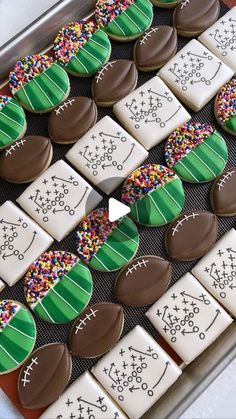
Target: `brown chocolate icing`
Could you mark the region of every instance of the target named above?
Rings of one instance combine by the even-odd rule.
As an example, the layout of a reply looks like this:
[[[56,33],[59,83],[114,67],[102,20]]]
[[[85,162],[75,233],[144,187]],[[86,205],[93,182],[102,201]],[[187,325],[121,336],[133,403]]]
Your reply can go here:
[[[173,18],[173,23],[176,28],[178,33],[185,32],[196,34],[200,34],[201,32],[205,30],[216,22],[219,16],[220,10],[220,5],[219,0],[184,0],[178,5],[174,11]]]
[[[206,254],[215,243],[217,239],[218,227],[217,217],[213,213],[199,210],[192,211],[188,211],[183,213],[175,220],[170,224],[167,230],[165,239],[166,243],[166,250],[172,259],[184,261],[190,261],[201,257]]]
[[[0,176],[7,181],[14,183],[24,183],[32,181],[42,173],[50,164],[52,156],[52,145],[50,139],[42,136],[27,136],[16,142],[4,150],[3,154],[0,158]]]
[[[171,58],[175,55],[177,48],[177,33],[176,29],[170,26],[163,25],[151,28],[145,32],[143,36],[139,38],[135,45],[134,50],[134,58],[136,65],[140,70],[147,71],[152,71],[159,68],[167,62]]]
[[[54,344],[45,345],[33,352],[24,364],[20,372],[18,380],[18,393],[22,406],[29,409],[36,409],[48,406],[50,404],[56,400],[64,391],[70,379],[71,371],[71,357],[65,344],[59,343],[52,343]]]
[[[139,306],[150,305],[160,298],[168,287],[171,275],[171,263],[157,256],[141,256],[131,261],[122,269],[117,278],[114,294],[116,299],[124,304],[131,306]]]
[[[220,216],[231,216],[236,215],[236,167],[231,167],[223,172],[215,181],[212,187],[211,194],[211,203],[214,213]]]
[[[121,306],[117,304],[107,303],[99,303],[88,307],[84,311],[76,320],[72,327],[69,342],[69,348],[72,355],[87,358],[91,358],[99,356],[111,349],[117,342],[122,332],[124,319],[123,314],[123,310]]]
[[[97,74],[93,80],[92,85],[92,94],[95,101],[98,105],[103,106],[111,106],[126,96],[135,89],[137,82],[138,75],[136,67],[133,61],[125,60],[117,60],[108,63],[103,67],[101,71]]]
[[[74,143],[80,138],[96,123],[97,119],[97,108],[95,102],[90,98],[80,96],[82,97],[73,97],[69,98],[51,112],[49,119],[49,124],[48,128],[51,139],[55,142],[65,144],[69,144]]]

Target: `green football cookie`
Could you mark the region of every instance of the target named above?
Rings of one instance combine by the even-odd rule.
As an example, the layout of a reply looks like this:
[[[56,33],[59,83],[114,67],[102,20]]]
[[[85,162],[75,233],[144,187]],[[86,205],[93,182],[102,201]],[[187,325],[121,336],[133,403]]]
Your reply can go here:
[[[119,269],[132,260],[136,253],[139,245],[139,235],[136,226],[128,217],[124,217],[118,221],[110,223],[107,209],[98,209],[89,214],[78,226],[77,237],[77,250],[80,257],[89,267],[103,272],[114,271]]]
[[[152,3],[156,6],[163,8],[173,8],[178,5],[178,2],[179,4],[181,0],[151,0]]]
[[[50,251],[45,253],[35,261],[28,271],[25,277],[25,295],[27,302],[35,314],[42,318],[43,320],[54,323],[65,323],[74,319],[85,309],[91,298],[92,294],[93,286],[91,274],[88,268],[74,255],[68,252],[62,251]]]
[[[12,94],[21,104],[24,108],[34,113],[43,113],[51,111],[68,97],[70,89],[70,84],[68,76],[64,69],[57,64],[52,58],[45,55],[32,55],[24,58],[16,63],[9,76],[9,83]]]
[[[137,169],[129,176],[124,184],[122,191],[122,202],[130,207],[131,211],[129,215],[135,221],[140,224],[152,227],[164,225],[175,219],[180,213],[184,205],[184,192],[181,180],[178,177],[173,171],[163,166],[155,164],[147,164]]]
[[[218,122],[224,130],[232,135],[236,136],[236,78],[233,79],[226,83],[221,89],[216,97],[215,104],[215,115]]]
[[[16,369],[23,363],[33,350],[36,339],[36,326],[33,318],[29,310],[20,303],[16,301],[8,300],[1,300],[0,303],[0,375],[7,373]]]
[[[17,140],[22,138],[24,135],[27,127],[25,114],[23,108],[12,98],[8,96],[4,96],[0,95],[0,149],[3,149]]]
[[[110,38],[120,41],[129,41],[137,38],[151,26],[153,18],[153,6],[149,0],[98,0],[96,4],[95,13],[95,18],[98,25],[107,33]]]
[[[166,143],[165,150],[165,157],[168,167],[172,169],[179,177],[187,182],[194,183],[201,183],[210,181],[216,178],[224,169],[227,161],[228,153],[226,143],[220,134],[209,124],[204,124],[192,122],[190,121],[177,129],[171,134]]]

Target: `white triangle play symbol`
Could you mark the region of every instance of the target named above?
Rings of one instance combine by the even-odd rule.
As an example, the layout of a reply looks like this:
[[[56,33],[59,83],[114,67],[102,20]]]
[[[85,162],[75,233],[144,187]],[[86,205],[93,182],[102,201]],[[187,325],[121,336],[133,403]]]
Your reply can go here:
[[[109,213],[109,221],[112,222],[113,222],[130,213],[130,208],[119,201],[113,198],[110,198],[109,201],[109,207],[108,205]]]

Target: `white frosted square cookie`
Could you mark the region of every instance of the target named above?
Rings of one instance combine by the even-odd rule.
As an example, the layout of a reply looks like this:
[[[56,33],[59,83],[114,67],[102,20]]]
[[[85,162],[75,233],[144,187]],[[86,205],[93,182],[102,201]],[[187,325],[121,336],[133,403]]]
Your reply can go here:
[[[233,71],[227,66],[217,57],[213,54],[203,45],[198,41],[193,39],[183,48],[160,70],[158,74],[176,95],[182,101],[195,111],[201,110],[216,94],[219,90],[233,75]]]
[[[0,293],[5,287],[6,286],[2,280],[0,280]]]
[[[59,160],[48,169],[27,188],[17,200],[21,206],[34,220],[58,241],[60,241],[73,230],[83,217],[95,208],[101,201],[102,197],[76,172],[66,163],[62,160]]]
[[[213,25],[201,34],[198,39],[202,43],[211,51],[233,70],[234,73],[236,73],[236,7],[234,7],[223,16]]]
[[[52,404],[40,417],[40,419],[78,419],[76,418],[85,419],[125,419],[126,417],[116,404],[113,402],[109,396],[100,385],[88,371],[83,374],[67,388],[57,401]]]
[[[210,252],[208,252],[206,256],[202,258],[192,270],[193,274],[212,295],[236,318],[236,229],[232,229],[224,235],[215,245]]]
[[[148,152],[116,122],[107,115],[94,126],[71,148],[66,157],[73,165],[78,170],[91,182],[108,195],[121,184],[128,175],[132,171],[143,163],[148,156]]]
[[[148,150],[155,146],[167,137],[174,130],[191,119],[190,115],[160,78],[156,76],[131,93],[113,106],[114,113],[126,129]]]
[[[111,396],[125,412],[129,418],[133,418],[138,419],[158,400],[177,379],[181,375],[181,371],[172,359],[142,327],[137,326],[129,333],[107,354],[93,367],[92,372],[98,380]]]
[[[231,323],[232,319],[226,312],[217,302],[189,272],[180,279],[147,311],[146,315],[159,332],[175,351],[187,364],[191,362],[205,350],[210,344],[214,342]]]
[[[0,208],[0,277],[10,286],[14,285],[19,279],[21,279],[31,264],[45,251],[46,251],[53,242],[53,238],[50,236],[42,229],[22,211],[10,201],[6,201]]]

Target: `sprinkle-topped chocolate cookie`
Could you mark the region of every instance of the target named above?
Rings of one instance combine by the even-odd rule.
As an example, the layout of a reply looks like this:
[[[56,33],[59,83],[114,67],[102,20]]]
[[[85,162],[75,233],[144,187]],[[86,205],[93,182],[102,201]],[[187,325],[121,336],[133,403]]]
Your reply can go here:
[[[192,122],[190,121],[177,129],[171,134],[166,143],[165,150],[165,158],[168,166],[172,169],[184,180],[191,183],[207,182],[217,177],[224,170],[228,155],[226,144],[224,140],[214,127],[207,123]]]
[[[0,95],[0,150],[6,147],[12,143],[19,139],[23,136],[25,132],[27,127],[25,114],[23,109],[18,102],[9,96],[4,95]]]
[[[53,50],[56,60],[70,73],[76,76],[83,76],[87,77],[97,72],[109,59],[111,51],[111,45],[107,36],[103,31],[99,29],[94,20],[91,19],[87,21],[83,20],[71,23],[60,30],[54,42]]]
[[[96,4],[95,13],[95,18],[99,27],[103,28],[110,38],[120,41],[129,41],[136,38],[147,29],[150,27],[153,17],[153,6],[149,0],[98,0]]]
[[[22,105],[26,109],[32,112],[39,113],[44,113],[50,111],[64,100],[66,99],[69,93],[70,87],[69,79],[66,73],[58,64],[54,62],[53,58],[46,55],[38,55],[40,54],[27,56],[16,63],[9,76],[9,83],[12,94]]]
[[[217,96],[215,102],[215,116],[218,122],[224,130],[232,135],[236,136],[236,78],[234,78],[228,82],[222,87]]]

